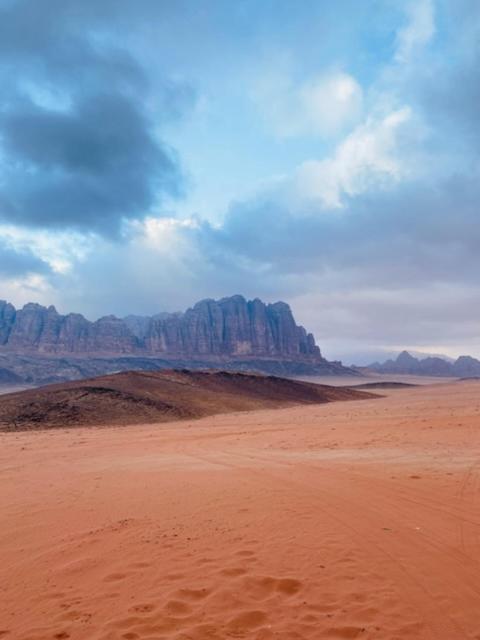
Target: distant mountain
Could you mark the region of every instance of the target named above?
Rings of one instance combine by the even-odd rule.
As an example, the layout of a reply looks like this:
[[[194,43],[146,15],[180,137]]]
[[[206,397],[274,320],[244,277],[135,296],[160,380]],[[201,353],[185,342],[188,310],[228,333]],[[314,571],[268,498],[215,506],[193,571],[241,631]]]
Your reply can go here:
[[[461,356],[453,361],[448,361],[440,357],[436,357],[432,356],[420,359],[413,356],[408,351],[402,351],[395,360],[390,359],[381,364],[377,362],[370,364],[367,368],[379,373],[420,375],[454,377],[463,377],[480,376],[480,361],[470,356]]]
[[[6,384],[10,385],[20,383],[23,381],[21,377],[10,370],[2,367],[0,367],[0,384]]]
[[[322,374],[352,373],[338,362],[331,363],[323,358],[312,334],[296,324],[290,306],[283,302],[267,304],[258,299],[248,301],[240,294],[217,301],[210,299],[200,301],[184,313],[162,313],[149,317],[130,315],[123,319],[110,315],[93,322],[76,313],[61,316],[53,306],[45,307],[31,302],[18,311],[5,301],[0,301],[0,366],[27,381],[39,382],[72,379],[126,369],[159,368],[171,366],[219,367],[233,369],[252,369],[274,373]]]

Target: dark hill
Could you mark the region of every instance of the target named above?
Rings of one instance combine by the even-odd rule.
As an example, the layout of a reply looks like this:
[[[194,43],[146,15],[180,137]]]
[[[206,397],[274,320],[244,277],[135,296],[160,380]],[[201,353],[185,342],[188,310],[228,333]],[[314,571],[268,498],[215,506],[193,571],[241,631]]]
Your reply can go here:
[[[349,388],[354,389],[367,389],[365,390],[374,389],[402,389],[415,387],[420,385],[410,383],[406,383],[393,381],[377,381],[379,382],[361,383],[363,384],[350,385]]]
[[[2,396],[0,400],[0,430],[21,430],[60,427],[125,424],[153,423],[195,418],[221,413],[283,407],[301,404],[313,404],[344,400],[368,399],[376,396],[355,390],[308,383],[270,376],[216,371],[165,370],[160,372],[125,372],[78,382],[69,382]]]

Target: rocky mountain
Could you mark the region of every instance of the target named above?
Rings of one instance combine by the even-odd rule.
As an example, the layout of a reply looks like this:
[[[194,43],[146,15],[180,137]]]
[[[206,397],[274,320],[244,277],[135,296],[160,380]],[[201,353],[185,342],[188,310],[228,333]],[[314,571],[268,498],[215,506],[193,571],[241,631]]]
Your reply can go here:
[[[0,301],[0,347],[4,350],[50,354],[94,353],[123,354],[141,354],[185,356],[247,356],[308,358],[317,359],[321,357],[312,334],[308,334],[303,327],[297,326],[290,308],[286,303],[265,304],[258,299],[248,301],[240,295],[220,300],[203,300],[182,314],[161,314],[151,317],[129,316],[123,319],[110,315],[91,323],[79,314],[60,315],[53,306],[47,308],[37,304],[29,303],[19,310],[4,301]]]
[[[11,385],[23,382],[22,381],[22,378],[13,371],[6,368],[0,367],[0,385]]]
[[[461,356],[453,362],[439,357],[428,357],[420,359],[413,356],[408,351],[402,351],[395,360],[390,359],[383,363],[374,362],[367,368],[381,374],[382,373],[437,376],[454,377],[473,377],[480,376],[480,361],[469,356]]]
[[[48,381],[75,378],[129,368],[155,368],[167,366],[221,366],[225,368],[253,369],[275,373],[350,373],[339,363],[329,363],[322,356],[312,334],[296,324],[290,307],[284,302],[266,304],[258,299],[248,301],[239,294],[216,301],[209,299],[200,301],[184,313],[162,313],[149,317],[131,315],[124,318],[106,316],[92,322],[76,312],[61,316],[53,306],[45,307],[31,302],[18,310],[5,301],[0,301],[0,365],[24,379],[29,376],[34,381],[39,381],[38,358],[42,358],[42,368]],[[153,358],[157,364],[151,367]]]

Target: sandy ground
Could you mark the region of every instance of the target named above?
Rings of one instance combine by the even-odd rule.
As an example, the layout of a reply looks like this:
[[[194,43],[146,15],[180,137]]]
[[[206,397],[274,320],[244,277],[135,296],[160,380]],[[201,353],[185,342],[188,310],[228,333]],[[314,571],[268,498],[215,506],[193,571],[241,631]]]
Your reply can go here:
[[[480,383],[469,382],[391,391],[383,399],[230,415],[177,424],[0,435],[0,482],[1,514],[0,547],[0,637],[9,640],[44,639],[133,640],[137,639],[216,640],[227,638],[278,639],[412,639],[451,640],[480,638]]]

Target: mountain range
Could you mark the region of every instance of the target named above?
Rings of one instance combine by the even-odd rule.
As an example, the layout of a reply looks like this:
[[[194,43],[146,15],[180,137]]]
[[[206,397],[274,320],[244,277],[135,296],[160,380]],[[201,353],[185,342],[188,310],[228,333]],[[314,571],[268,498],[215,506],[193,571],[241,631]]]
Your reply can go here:
[[[340,374],[353,372],[337,362],[329,362],[323,358],[312,334],[296,323],[289,305],[284,302],[266,304],[259,299],[247,300],[242,296],[236,295],[216,301],[211,299],[202,300],[183,313],[162,313],[148,317],[132,315],[122,318],[110,315],[91,322],[79,313],[61,315],[53,306],[45,307],[31,302],[18,310],[6,301],[0,301],[0,371],[5,379],[11,378],[38,383],[73,379],[128,369],[155,369],[176,366],[195,368],[213,367],[287,374]]]
[[[480,376],[480,360],[474,358],[470,356],[461,356],[453,361],[439,357],[433,356],[422,358],[417,358],[413,356],[407,351],[402,351],[395,360],[389,359],[383,363],[375,362],[369,365],[367,369],[374,371],[378,373],[420,375],[454,377],[464,378],[465,377],[475,377]]]

